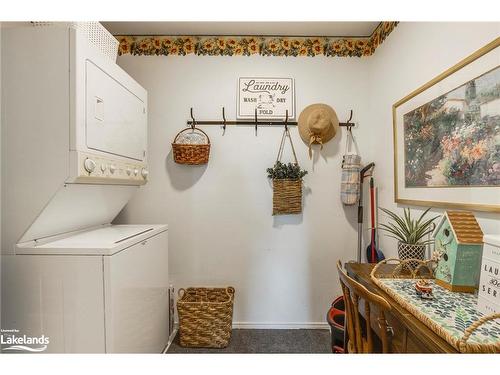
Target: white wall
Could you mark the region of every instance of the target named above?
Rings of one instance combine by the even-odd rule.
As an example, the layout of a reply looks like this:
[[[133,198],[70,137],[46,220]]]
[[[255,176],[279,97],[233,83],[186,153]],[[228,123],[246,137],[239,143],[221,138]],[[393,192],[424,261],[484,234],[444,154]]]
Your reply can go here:
[[[500,36],[500,23],[400,23],[387,40],[377,50],[369,62],[369,100],[368,114],[372,120],[371,136],[374,147],[368,148],[366,155],[375,160],[377,181],[379,186],[379,204],[392,210],[397,208],[394,202],[393,175],[392,116],[392,105],[397,101],[491,41]],[[491,213],[475,213],[484,233],[500,233],[500,215]],[[381,238],[381,247],[387,255],[397,256],[396,243],[390,238]],[[441,213],[443,210],[436,209],[433,211]],[[416,210],[421,213],[421,207]],[[385,219],[381,216],[380,221]]]
[[[189,117],[189,107],[194,107],[195,118],[221,119],[221,107],[225,106],[227,119],[234,119],[238,76],[274,76],[295,78],[298,114],[307,105],[318,102],[328,103],[336,110],[342,122],[352,108],[362,131],[367,132],[368,126],[364,117],[367,95],[367,60],[330,58],[218,57],[144,57],[122,56],[118,63],[147,89],[149,94],[149,146],[150,182],[138,192],[116,221],[136,223],[168,223],[172,278],[177,288],[195,285],[233,285],[237,292],[234,320],[243,324],[324,324],[324,317],[331,301],[339,293],[335,263],[337,259],[347,260],[355,258],[356,238],[356,208],[342,208],[339,197],[341,155],[343,151],[345,131],[326,144],[321,157],[317,154],[313,169],[306,146],[299,137],[295,127],[291,130],[300,164],[310,172],[305,178],[304,211],[302,215],[272,217],[272,189],[264,170],[274,164],[283,128],[259,128],[257,137],[253,128],[228,126],[224,137],[219,127],[204,127],[213,142],[208,166],[184,166],[173,163],[170,143]],[[291,158],[288,148],[285,154]],[[362,139],[367,144],[368,136]]]
[[[237,291],[234,320],[247,326],[303,326],[321,324],[331,300],[339,293],[335,263],[338,258],[344,261],[356,258],[356,208],[343,208],[339,201],[340,163],[346,132],[327,144],[313,167],[307,156],[307,149],[298,136],[296,128],[292,130],[300,164],[311,172],[305,179],[304,215],[283,217],[271,217],[272,191],[264,170],[273,164],[282,129],[260,129],[256,138],[252,127],[228,127],[225,137],[218,127],[204,127],[211,137],[213,145],[210,163],[204,167],[179,166],[173,163],[170,144],[177,131],[184,126],[192,105],[198,118],[220,118],[220,108],[225,104],[227,118],[235,118],[236,81],[239,76],[290,76],[296,79],[298,114],[307,105],[317,102],[330,103],[343,121],[349,109],[353,108],[359,128],[354,130],[364,162],[374,161],[381,206],[396,209],[393,199],[392,148],[392,104],[499,35],[499,23],[401,23],[372,57],[363,59],[351,58],[199,57],[146,57],[124,56],[118,62],[149,91],[149,152],[151,171],[151,181],[131,200],[116,222],[145,223],[168,223],[170,230],[171,275],[177,288],[193,285],[234,285]],[[484,232],[500,232],[499,215],[477,213]],[[395,243],[382,237],[382,248],[387,256],[396,255]]]

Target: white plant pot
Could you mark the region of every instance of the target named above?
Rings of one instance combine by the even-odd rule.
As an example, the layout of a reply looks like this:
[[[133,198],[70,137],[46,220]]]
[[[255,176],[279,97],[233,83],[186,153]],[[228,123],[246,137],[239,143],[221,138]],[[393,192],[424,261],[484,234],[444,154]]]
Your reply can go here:
[[[411,259],[415,259],[424,260],[425,258],[426,244],[410,244],[399,241],[398,244],[398,255],[401,260]]]

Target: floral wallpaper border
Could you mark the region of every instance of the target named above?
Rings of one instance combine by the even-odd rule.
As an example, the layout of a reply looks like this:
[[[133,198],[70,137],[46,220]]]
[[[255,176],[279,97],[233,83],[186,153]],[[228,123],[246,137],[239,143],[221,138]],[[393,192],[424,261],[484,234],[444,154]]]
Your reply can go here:
[[[318,55],[344,57],[359,57],[372,55],[376,49],[395,28],[399,22],[381,22],[369,37],[347,38],[315,37],[295,37],[229,36],[116,36],[119,42],[119,55],[129,54],[133,55],[164,56],[173,55],[182,56],[191,54],[215,56],[249,56],[253,55],[272,56],[306,56],[313,57]]]

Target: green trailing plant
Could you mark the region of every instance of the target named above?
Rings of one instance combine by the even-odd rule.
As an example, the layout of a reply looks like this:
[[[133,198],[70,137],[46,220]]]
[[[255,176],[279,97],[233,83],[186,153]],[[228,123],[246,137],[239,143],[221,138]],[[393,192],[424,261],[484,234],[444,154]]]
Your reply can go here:
[[[290,179],[294,180],[301,179],[309,172],[302,170],[298,164],[292,163],[285,164],[279,161],[278,160],[272,168],[267,168],[268,178],[275,179]]]
[[[429,219],[424,219],[426,215],[431,208],[426,209],[417,220],[412,218],[410,208],[404,208],[404,215],[400,216],[390,210],[383,208],[379,208],[392,219],[386,224],[380,224],[380,229],[386,232],[388,237],[394,238],[401,242],[409,244],[417,244],[426,245],[434,241],[431,239],[425,239],[425,237],[431,233],[434,229],[433,221],[440,216],[436,216]]]

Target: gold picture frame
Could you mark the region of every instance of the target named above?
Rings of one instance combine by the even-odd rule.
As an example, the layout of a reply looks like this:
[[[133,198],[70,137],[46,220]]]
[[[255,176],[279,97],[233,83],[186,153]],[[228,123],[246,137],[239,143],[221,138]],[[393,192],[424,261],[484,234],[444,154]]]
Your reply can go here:
[[[460,188],[456,186],[427,186],[420,188],[407,189],[406,184],[403,190],[404,194],[401,193],[401,178],[405,178],[404,173],[401,177],[401,168],[405,163],[398,164],[401,158],[400,150],[403,146],[403,158],[404,156],[404,139],[399,139],[403,134],[398,134],[398,126],[401,122],[402,116],[398,111],[405,111],[404,106],[416,105],[415,109],[422,100],[417,98],[420,95],[425,95],[428,90],[434,92],[429,95],[435,95],[441,86],[451,85],[453,75],[473,63],[475,65],[472,69],[481,69],[479,59],[491,52],[500,47],[500,36],[483,47],[434,78],[392,105],[393,127],[393,140],[394,192],[394,199],[396,203],[419,206],[466,209],[471,210],[490,212],[500,212],[500,200],[498,199],[492,204],[485,202],[452,201],[440,199],[432,200],[424,199],[420,196],[427,195],[420,192],[417,197],[411,197],[411,191],[415,192],[416,189],[431,190],[436,193],[440,188],[447,191],[453,191],[451,195],[455,196],[456,191],[460,191]],[[489,190],[488,192],[493,198],[500,197],[500,191]],[[499,185],[484,187],[474,187],[471,189],[500,189]],[[468,192],[462,190],[463,196],[472,195]],[[497,66],[492,69],[496,69],[500,64],[500,60],[496,61]],[[434,96],[429,102],[437,98],[439,96]],[[440,95],[447,93],[447,91],[443,91]],[[486,58],[492,60],[491,55]],[[491,60],[486,65],[491,65]],[[443,80],[449,81],[443,84]],[[456,88],[458,85],[450,87]],[[438,195],[443,195],[440,191]],[[470,187],[464,187],[470,190]],[[409,102],[412,101],[417,104]],[[459,196],[460,192],[456,194]]]

